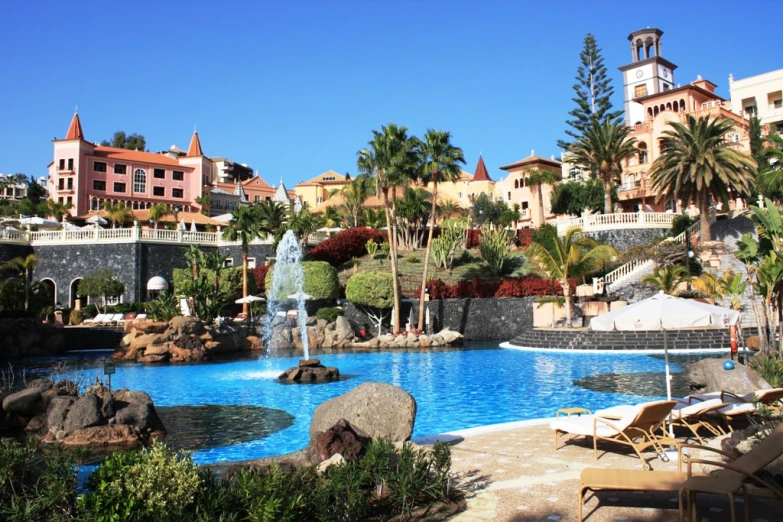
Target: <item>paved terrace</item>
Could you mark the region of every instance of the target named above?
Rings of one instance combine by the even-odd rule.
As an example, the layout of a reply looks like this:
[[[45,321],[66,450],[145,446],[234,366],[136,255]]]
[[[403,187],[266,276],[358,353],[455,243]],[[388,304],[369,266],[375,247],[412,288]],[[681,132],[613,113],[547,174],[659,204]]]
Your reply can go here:
[[[553,447],[553,433],[549,428],[549,420],[537,420],[455,432],[458,441],[452,446],[453,469],[460,487],[469,491],[468,509],[450,520],[457,522],[477,522],[481,521],[506,522],[550,521],[573,522],[577,520],[577,500],[580,474],[583,468],[598,467],[642,470],[640,460],[621,446],[602,442],[599,446],[599,460],[593,458],[592,442],[579,438],[555,451]],[[676,493],[602,492],[589,498],[584,510],[585,522],[648,521],[675,522],[678,518]],[[730,521],[728,500],[725,496],[698,495],[697,500],[702,522]],[[782,503],[753,498],[750,505],[751,520],[758,522],[779,521]],[[676,462],[663,462],[648,451],[649,461],[654,471],[677,471]],[[742,521],[743,513],[742,502],[737,502],[737,518]]]

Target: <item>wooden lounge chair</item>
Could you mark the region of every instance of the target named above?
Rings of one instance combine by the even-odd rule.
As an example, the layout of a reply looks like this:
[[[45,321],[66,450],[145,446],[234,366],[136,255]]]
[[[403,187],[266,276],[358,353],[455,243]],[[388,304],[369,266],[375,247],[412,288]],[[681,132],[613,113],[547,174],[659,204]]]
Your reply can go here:
[[[555,450],[558,450],[558,438],[560,434],[578,436],[593,437],[594,455],[598,460],[598,440],[604,440],[614,442],[631,447],[643,463],[644,469],[649,470],[650,466],[640,452],[652,447],[658,455],[665,459],[663,444],[677,444],[674,440],[670,438],[663,428],[667,417],[675,405],[677,401],[659,401],[639,405],[635,408],[630,410],[618,420],[612,420],[594,415],[588,415],[577,418],[560,418],[554,421],[550,425],[554,431],[554,438]]]
[[[757,409],[757,404],[769,406],[777,401],[783,400],[783,388],[772,388],[774,389],[757,390],[741,396],[735,394],[727,391],[714,392],[692,395],[686,399],[692,403],[703,401],[718,399],[723,402],[727,403],[724,407],[708,413],[717,419],[723,420],[728,432],[733,431],[732,426],[732,422],[740,418],[746,417],[755,413]],[[725,430],[721,430],[725,435]]]
[[[783,489],[777,484],[758,475],[761,470],[783,454],[783,424],[779,424],[771,434],[745,454],[729,463],[717,462],[689,458],[685,450],[695,448],[714,452],[731,459],[731,456],[719,450],[704,446],[679,444],[678,449],[678,471],[649,471],[590,468],[582,470],[579,494],[578,521],[582,522],[585,494],[589,491],[677,491],[679,499],[679,511],[680,521],[684,522],[685,513],[683,499],[686,493],[690,513],[689,520],[696,520],[695,493],[723,494],[729,497],[732,522],[736,520],[734,496],[741,493],[745,500],[745,519],[749,521],[749,496],[783,499]],[[694,475],[692,465],[701,463],[723,468],[709,475]],[[682,462],[687,463],[687,471],[682,471]]]

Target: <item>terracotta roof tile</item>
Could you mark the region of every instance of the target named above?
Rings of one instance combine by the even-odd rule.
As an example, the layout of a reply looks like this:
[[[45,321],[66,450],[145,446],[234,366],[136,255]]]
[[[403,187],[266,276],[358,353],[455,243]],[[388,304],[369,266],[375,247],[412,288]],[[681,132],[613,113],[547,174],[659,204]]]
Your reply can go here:
[[[187,153],[187,157],[193,157],[204,156],[201,146],[197,131],[193,135]]]
[[[75,113],[73,117],[64,140],[84,139],[84,137],[80,121],[78,114]]]
[[[488,173],[482,157],[480,155],[478,162],[472,181],[492,181]]]
[[[188,169],[188,167],[181,166],[178,160],[170,157],[166,155],[111,147],[96,146],[92,155],[114,160],[120,160],[142,162],[156,164],[175,166],[180,166],[184,169]]]

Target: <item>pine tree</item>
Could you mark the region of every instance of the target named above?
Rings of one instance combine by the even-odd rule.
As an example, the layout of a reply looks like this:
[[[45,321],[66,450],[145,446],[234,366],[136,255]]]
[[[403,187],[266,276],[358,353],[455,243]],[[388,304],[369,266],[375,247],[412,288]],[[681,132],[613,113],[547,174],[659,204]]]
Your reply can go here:
[[[581,66],[577,68],[576,83],[573,88],[577,95],[572,99],[578,106],[568,113],[573,119],[565,121],[571,128],[565,131],[569,137],[578,140],[590,125],[591,119],[595,119],[601,122],[605,120],[617,120],[621,115],[623,111],[612,111],[611,97],[613,93],[611,78],[607,76],[607,70],[603,63],[603,58],[593,35],[588,33],[584,40],[584,46],[580,56]],[[557,145],[565,150],[569,149],[571,142],[566,140],[559,140]]]

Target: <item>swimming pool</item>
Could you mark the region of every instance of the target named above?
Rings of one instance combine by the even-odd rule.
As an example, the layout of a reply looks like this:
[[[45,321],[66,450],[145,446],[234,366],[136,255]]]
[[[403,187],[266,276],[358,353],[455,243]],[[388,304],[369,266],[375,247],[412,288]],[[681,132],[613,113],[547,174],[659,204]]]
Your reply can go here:
[[[158,407],[186,405],[214,405],[257,406],[284,410],[294,417],[293,424],[262,439],[194,451],[194,460],[201,464],[258,458],[296,451],[307,445],[310,420],[317,405],[368,381],[385,382],[401,387],[413,395],[418,405],[414,438],[484,425],[553,416],[558,408],[574,405],[595,409],[619,403],[640,403],[664,395],[664,361],[656,356],[616,353],[606,354],[554,353],[507,350],[485,344],[461,350],[351,353],[317,355],[324,365],[337,366],[348,379],[324,384],[297,385],[281,383],[275,379],[282,371],[297,364],[298,358],[288,357],[181,365],[159,365],[118,364],[111,387],[142,390],[150,394]],[[52,373],[48,366],[28,369],[28,376]],[[102,369],[94,364],[84,370],[88,377],[102,374]],[[592,386],[578,386],[573,382],[591,378]],[[623,385],[619,386],[612,374],[624,375]],[[634,390],[637,384],[643,384],[645,395]],[[675,363],[672,371],[683,371]],[[239,421],[233,429],[242,430]]]

